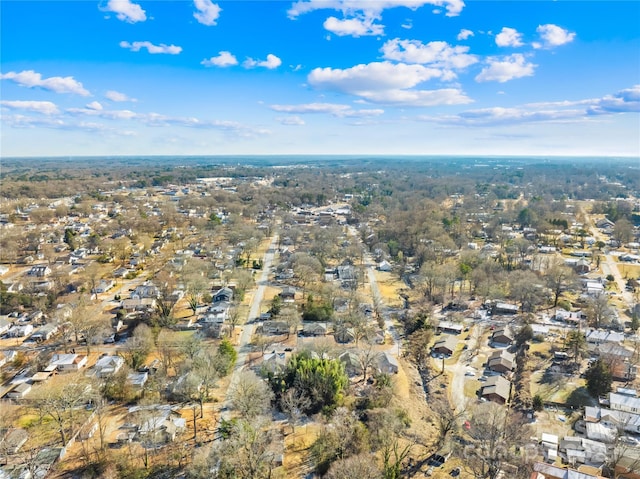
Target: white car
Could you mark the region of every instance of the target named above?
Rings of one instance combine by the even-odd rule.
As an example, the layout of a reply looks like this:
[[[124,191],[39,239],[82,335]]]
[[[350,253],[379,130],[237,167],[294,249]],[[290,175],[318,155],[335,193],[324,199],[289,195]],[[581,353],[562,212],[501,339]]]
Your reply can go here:
[[[640,439],[634,437],[628,436],[622,436],[619,440],[625,444],[636,446],[640,446]]]

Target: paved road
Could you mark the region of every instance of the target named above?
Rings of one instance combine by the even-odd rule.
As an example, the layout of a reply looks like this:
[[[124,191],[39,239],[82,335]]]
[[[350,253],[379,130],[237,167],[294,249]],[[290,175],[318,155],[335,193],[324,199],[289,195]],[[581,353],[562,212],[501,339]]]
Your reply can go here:
[[[622,298],[627,306],[627,307],[631,308],[633,305],[633,297],[632,293],[626,290],[626,280],[622,276],[616,262],[611,254],[604,255],[605,263],[601,265],[605,276],[612,274],[617,284],[618,289],[621,291]]]
[[[386,306],[383,301],[378,288],[377,281],[374,270],[374,262],[370,255],[365,254],[364,259],[367,272],[368,280],[370,284],[371,292],[373,299],[380,307],[379,313],[384,317],[385,323],[385,329],[390,333],[392,343],[389,346],[389,353],[399,356],[400,352],[400,339],[399,334],[393,322]]]
[[[379,313],[384,317],[385,323],[385,329],[389,332],[392,341],[388,348],[388,352],[396,356],[400,356],[400,336],[398,331],[393,323],[387,307],[384,303],[378,287],[374,269],[376,264],[372,256],[368,253],[363,254],[363,262],[366,269],[367,276],[370,286],[372,298],[374,303],[380,305],[380,309]],[[350,234],[356,241],[360,242],[360,238],[357,229],[351,225],[348,230]]]
[[[252,349],[250,343],[252,336],[255,331],[256,325],[254,321],[248,321],[259,316],[260,307],[264,292],[269,282],[268,278],[275,254],[278,237],[274,235],[271,240],[270,246],[264,256],[263,263],[263,268],[257,281],[258,286],[253,296],[247,322],[243,327],[238,346],[237,347],[238,355],[227,391],[222,406],[219,420],[224,419],[228,420],[230,417],[230,410],[231,402],[228,393],[232,390],[239,379],[240,373],[244,370],[249,354]]]

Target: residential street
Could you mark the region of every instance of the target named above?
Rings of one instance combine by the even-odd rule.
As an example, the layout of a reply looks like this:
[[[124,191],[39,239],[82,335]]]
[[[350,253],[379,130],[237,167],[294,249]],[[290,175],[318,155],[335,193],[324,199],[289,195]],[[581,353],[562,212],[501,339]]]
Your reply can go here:
[[[232,391],[239,378],[240,373],[244,370],[248,356],[252,349],[250,344],[256,325],[252,319],[258,316],[260,309],[260,305],[264,295],[264,292],[268,284],[268,279],[275,254],[278,237],[274,235],[266,252],[263,259],[263,267],[256,282],[257,286],[256,290],[253,296],[249,313],[246,324],[240,326],[242,329],[239,342],[236,348],[238,352],[237,360],[233,370],[231,378],[221,409],[220,419],[230,419],[230,412],[231,402],[229,398],[229,392]]]

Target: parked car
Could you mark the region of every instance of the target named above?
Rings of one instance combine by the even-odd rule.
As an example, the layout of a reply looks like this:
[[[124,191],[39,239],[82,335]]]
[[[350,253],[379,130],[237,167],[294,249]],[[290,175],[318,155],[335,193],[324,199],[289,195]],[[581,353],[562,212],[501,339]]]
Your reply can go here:
[[[640,439],[634,437],[628,436],[622,436],[619,440],[625,444],[635,446],[640,446]]]

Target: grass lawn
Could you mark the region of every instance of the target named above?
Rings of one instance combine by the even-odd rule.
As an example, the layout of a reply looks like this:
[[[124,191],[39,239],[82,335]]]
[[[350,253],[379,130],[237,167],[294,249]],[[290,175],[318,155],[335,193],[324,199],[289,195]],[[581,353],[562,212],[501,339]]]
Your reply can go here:
[[[625,278],[640,278],[640,265],[633,264],[617,263],[617,266],[622,277]]]
[[[402,303],[398,291],[406,286],[397,276],[389,272],[376,271],[374,273],[381,297],[385,304],[391,307],[401,307]]]

